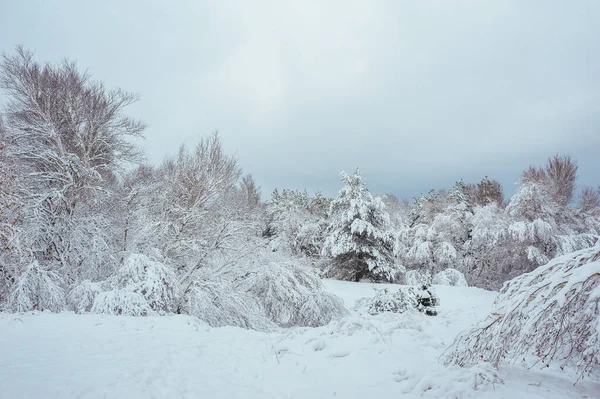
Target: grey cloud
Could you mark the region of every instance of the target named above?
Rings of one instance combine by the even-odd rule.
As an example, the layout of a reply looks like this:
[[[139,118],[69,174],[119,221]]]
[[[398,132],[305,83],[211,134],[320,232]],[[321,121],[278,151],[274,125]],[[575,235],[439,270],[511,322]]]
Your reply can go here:
[[[571,153],[581,165],[580,184],[598,184],[600,136],[598,132],[600,109],[600,46],[597,23],[600,18],[600,4],[594,1],[562,2],[555,1],[433,2],[359,1],[305,2],[231,1],[179,2],[113,1],[98,3],[67,1],[3,2],[0,29],[0,49],[10,52],[19,43],[36,51],[39,59],[55,61],[67,56],[108,84],[139,93],[142,100],[132,108],[132,113],[150,123],[145,144],[151,162],[159,162],[182,142],[193,143],[198,137],[219,129],[227,149],[237,154],[246,171],[253,173],[266,195],[275,187],[319,189],[331,196],[339,189],[339,170],[360,167],[372,192],[394,192],[400,197],[412,197],[431,188],[447,187],[460,178],[470,182],[486,175],[499,179],[510,194],[521,171],[530,164],[543,163],[553,152]]]

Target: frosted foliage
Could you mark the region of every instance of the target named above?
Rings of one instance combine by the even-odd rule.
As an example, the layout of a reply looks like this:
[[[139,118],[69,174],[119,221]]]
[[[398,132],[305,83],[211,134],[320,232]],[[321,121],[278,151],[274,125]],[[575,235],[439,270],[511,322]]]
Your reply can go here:
[[[409,249],[408,254],[409,257],[414,259],[417,263],[422,264],[428,263],[428,262],[433,260],[432,243],[427,241],[421,243],[418,239],[413,246]]]
[[[364,309],[370,314],[373,315],[385,312],[403,313],[409,310],[416,310],[420,312],[424,312],[428,315],[437,315],[435,308],[439,303],[438,299],[430,288],[420,287],[410,287],[402,286],[392,293],[387,289],[379,290],[373,298],[363,298],[358,300],[356,306],[359,310]]]
[[[435,251],[435,255],[440,265],[450,264],[455,262],[457,258],[457,252],[455,248],[450,243],[446,242],[441,242],[436,246]]]
[[[505,359],[514,361],[532,358],[535,363],[556,364],[561,367],[575,367],[582,375],[587,374],[600,375],[600,247],[596,246],[556,258],[547,264],[507,282],[495,302],[495,308],[491,315],[476,328],[460,335],[454,343],[446,361],[463,366],[487,361],[497,366]]]
[[[477,207],[474,208],[474,214],[472,219],[471,244],[478,246],[491,246],[500,244],[503,239],[506,238],[507,228],[506,219],[496,204],[492,203],[485,206]]]
[[[547,257],[537,248],[533,246],[528,246],[527,249],[527,258],[532,262],[534,262],[540,265],[547,263],[549,261]]]
[[[195,280],[185,294],[182,308],[186,313],[197,317],[213,327],[234,326],[263,330],[272,329],[272,324],[263,316],[261,308],[255,298],[239,290],[225,282],[217,282],[206,279]]]
[[[146,316],[155,314],[142,294],[125,290],[116,289],[110,291],[99,293],[95,299],[91,311],[95,313],[115,315],[136,316]]]
[[[360,175],[357,170],[352,176],[342,172],[342,180],[346,185],[339,193],[338,197],[332,201],[330,208],[328,234],[324,242],[323,254],[331,256],[334,260],[331,274],[333,277],[358,281],[365,277],[372,277],[376,279],[392,280],[397,273],[398,269],[393,259],[394,237],[390,229],[390,221],[383,202],[379,197],[373,198],[364,185]]]
[[[400,235],[405,244],[396,246],[405,250],[398,253],[407,267],[412,269],[425,268],[435,273],[444,268],[456,265],[464,256],[464,248],[470,237],[470,231],[472,227],[473,209],[467,198],[468,187],[464,183],[458,182],[451,190],[434,192],[415,200],[412,205],[412,214],[413,222],[406,232]]]
[[[271,249],[276,250],[286,250],[295,255],[303,254],[312,257],[318,257],[322,248],[324,220],[329,203],[327,199],[318,192],[314,197],[310,197],[306,191],[302,192],[284,189],[281,193],[277,190],[274,191],[271,203],[267,206],[266,213],[268,218],[267,229],[264,235],[271,237]]]
[[[67,302],[70,309],[78,313],[82,313],[91,311],[95,299],[102,291],[102,284],[99,282],[92,282],[89,280],[84,280],[75,286],[70,292],[67,298]]]
[[[65,302],[65,297],[63,289],[59,286],[59,278],[54,272],[43,269],[36,260],[27,266],[22,274],[17,279],[13,285],[8,300],[8,309],[17,312],[21,312],[33,310],[48,310],[56,312],[63,310]]]
[[[259,258],[254,264],[252,269],[238,279],[240,288],[250,294],[257,299],[269,319],[281,327],[300,326],[316,327],[327,324],[335,318],[343,316],[346,312],[342,301],[337,297],[326,292],[320,279],[310,267],[299,260],[295,261],[280,259],[272,260]]]
[[[150,307],[156,312],[161,313],[167,313],[175,311],[177,304],[179,289],[179,284],[174,272],[171,268],[144,255],[140,254],[131,254],[125,260],[123,266],[118,270],[117,279],[120,288],[142,294]]]
[[[431,284],[431,274],[427,271],[414,270],[410,270],[405,273],[404,280],[405,285],[412,285],[416,286],[429,285]]]
[[[436,274],[431,283],[437,285],[454,286],[467,287],[468,285],[464,275],[459,271],[452,268],[448,268]]]
[[[418,305],[417,296],[413,290],[399,288],[396,292],[391,293],[387,289],[379,290],[373,298],[364,298],[357,301],[357,307],[365,309],[369,314],[373,315],[384,312],[403,313],[410,309],[416,309]]]
[[[561,211],[558,206],[553,200],[547,186],[541,182],[529,181],[524,181],[514,194],[506,208],[507,215],[517,218],[522,218],[529,221],[532,221],[538,218],[552,218]]]

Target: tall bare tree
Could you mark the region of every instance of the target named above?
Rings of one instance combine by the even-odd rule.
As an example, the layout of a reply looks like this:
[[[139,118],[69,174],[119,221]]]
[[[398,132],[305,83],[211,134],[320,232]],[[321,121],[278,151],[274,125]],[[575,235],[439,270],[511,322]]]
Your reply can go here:
[[[85,260],[75,242],[85,243],[80,234],[90,234],[90,218],[85,225],[74,221],[86,212],[84,204],[94,203],[97,195],[104,194],[106,186],[122,171],[125,164],[139,159],[140,153],[132,139],[141,137],[145,125],[122,114],[124,109],[136,100],[135,96],[120,90],[108,90],[100,83],[93,82],[88,74],[80,72],[74,63],[65,61],[58,65],[36,63],[31,52],[19,46],[14,55],[3,54],[0,72],[0,86],[8,95],[9,100],[6,106],[6,136],[7,156],[17,160],[22,181],[22,194],[26,201],[28,220],[26,229],[31,247],[40,262],[58,263],[62,269],[80,268]]]

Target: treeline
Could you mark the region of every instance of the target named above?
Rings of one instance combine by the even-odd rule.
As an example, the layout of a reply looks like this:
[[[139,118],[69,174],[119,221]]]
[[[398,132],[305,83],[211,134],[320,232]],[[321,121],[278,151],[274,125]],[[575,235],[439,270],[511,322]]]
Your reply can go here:
[[[293,255],[303,254],[313,259],[327,276],[356,281],[363,279],[404,283],[419,281],[426,282],[445,269],[456,269],[463,273],[470,285],[497,290],[506,281],[546,263],[557,256],[592,246],[600,239],[600,189],[583,188],[575,197],[577,166],[572,157],[554,155],[544,167],[531,167],[522,174],[517,192],[505,202],[501,183],[486,177],[477,184],[458,182],[448,190],[434,190],[411,201],[399,201],[392,194],[374,198],[365,188],[358,170],[353,175],[341,174],[345,185],[336,199],[326,199],[319,192],[314,196],[295,190],[275,191],[267,208],[269,217],[267,232],[278,247],[282,244]]]
[[[573,205],[577,166],[570,157],[553,157],[546,167],[526,170],[517,193],[506,204],[500,184],[487,178],[475,185],[457,183],[452,189],[436,191],[410,202],[397,200],[392,196],[374,197],[366,189],[359,173],[342,174],[343,187],[335,200],[294,190],[275,191],[269,201],[262,203],[260,190],[251,175],[244,174],[236,159],[223,150],[218,134],[202,139],[194,147],[182,146],[177,154],[158,165],[143,164],[143,151],[134,144],[143,134],[146,125],[127,116],[125,110],[137,97],[121,90],[109,90],[67,61],[58,65],[37,63],[30,52],[19,47],[15,54],[3,56],[0,71],[0,86],[8,100],[0,118],[0,309],[8,311],[49,310],[141,315],[175,313],[193,314],[213,325],[235,325],[252,328],[323,324],[346,312],[338,299],[325,293],[319,277],[400,282],[427,280],[446,268],[458,269],[472,285],[497,289],[504,281],[540,265],[556,255],[595,244],[600,230],[599,190],[584,189],[577,204]]]

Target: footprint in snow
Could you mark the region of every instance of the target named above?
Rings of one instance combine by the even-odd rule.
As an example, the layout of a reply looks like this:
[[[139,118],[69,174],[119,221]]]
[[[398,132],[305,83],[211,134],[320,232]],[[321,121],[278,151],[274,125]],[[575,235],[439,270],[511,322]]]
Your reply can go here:
[[[350,352],[346,351],[336,351],[338,352],[333,352],[327,355],[327,357],[334,358],[340,358],[349,356]]]

